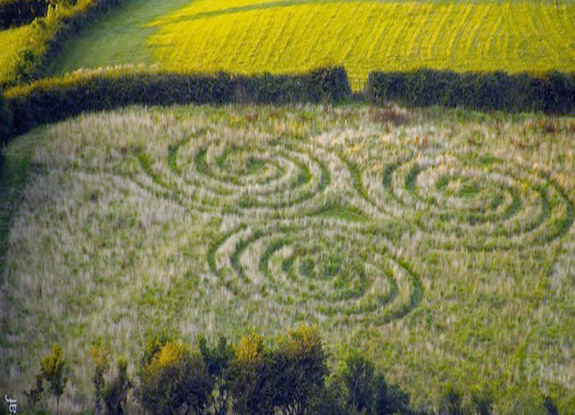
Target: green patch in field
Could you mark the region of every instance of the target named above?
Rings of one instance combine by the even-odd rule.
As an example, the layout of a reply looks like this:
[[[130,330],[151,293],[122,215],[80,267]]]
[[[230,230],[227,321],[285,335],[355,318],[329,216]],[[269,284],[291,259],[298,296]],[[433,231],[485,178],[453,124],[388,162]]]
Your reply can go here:
[[[4,157],[4,162],[0,164],[0,286],[3,281],[4,267],[5,261],[4,257],[8,244],[8,239],[14,213],[17,209],[30,169],[30,165],[38,134],[42,134],[43,129],[36,131],[36,134],[28,136],[26,140],[21,140],[9,147],[9,149],[0,149],[3,154],[0,157]]]
[[[337,204],[328,204],[313,214],[319,217],[333,218],[351,221],[357,221],[362,222],[366,220],[367,218],[363,212],[359,209],[355,207]]]
[[[49,65],[48,73],[53,75],[66,73],[81,68],[96,68],[131,63],[143,63],[150,64],[154,62],[150,48],[146,47],[147,39],[154,33],[155,29],[148,26],[150,22],[189,4],[190,0],[127,0],[122,2],[102,18],[85,28],[65,45],[60,55]]]

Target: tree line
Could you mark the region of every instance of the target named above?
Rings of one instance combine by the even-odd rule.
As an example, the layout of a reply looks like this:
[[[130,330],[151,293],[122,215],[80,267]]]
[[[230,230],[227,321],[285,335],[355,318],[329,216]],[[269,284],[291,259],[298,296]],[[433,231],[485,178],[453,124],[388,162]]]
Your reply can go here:
[[[93,408],[85,413],[116,415],[127,414],[129,400],[150,415],[265,415],[270,414],[293,415],[318,414],[349,415],[493,415],[493,398],[491,393],[484,389],[471,390],[471,402],[464,402],[462,392],[453,386],[447,389],[435,408],[413,408],[409,394],[396,385],[388,383],[382,371],[378,370],[372,362],[357,350],[351,350],[343,360],[331,370],[328,365],[329,355],[316,328],[303,326],[289,332],[271,345],[255,331],[243,337],[238,344],[231,344],[224,336],[215,342],[209,342],[205,336],[199,336],[196,344],[191,345],[165,332],[156,333],[146,338],[136,365],[136,374],[133,380],[128,373],[128,359],[121,357],[117,359],[113,376],[106,376],[112,363],[110,350],[92,346],[93,374]],[[42,359],[36,381],[25,393],[30,413],[47,414],[43,406],[47,397],[52,396],[56,401],[56,414],[60,413],[60,402],[69,379],[70,368],[59,345],[54,345],[51,353]],[[551,397],[544,397],[538,401],[539,412],[535,407],[524,413],[560,415]]]

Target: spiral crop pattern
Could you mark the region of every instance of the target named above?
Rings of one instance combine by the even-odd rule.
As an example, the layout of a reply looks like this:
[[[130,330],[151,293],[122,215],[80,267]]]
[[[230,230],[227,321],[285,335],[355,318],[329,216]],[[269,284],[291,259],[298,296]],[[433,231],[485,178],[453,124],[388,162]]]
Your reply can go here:
[[[528,245],[543,246],[567,233],[574,223],[574,207],[568,196],[551,174],[520,161],[505,159],[486,153],[448,151],[443,148],[414,152],[402,147],[394,150],[395,157],[350,159],[344,153],[316,142],[285,137],[262,137],[255,139],[240,128],[227,134],[206,130],[178,141],[161,151],[138,151],[131,157],[137,171],[129,177],[148,191],[176,202],[190,210],[226,219],[227,226],[208,244],[207,261],[209,272],[220,286],[246,301],[270,300],[279,312],[320,316],[338,324],[357,322],[380,325],[405,316],[420,303],[424,295],[421,278],[397,236],[416,228],[431,246],[443,249],[506,250]],[[388,224],[398,231],[391,237]]]
[[[359,168],[354,185],[358,192],[380,211],[402,219],[408,219],[424,230],[438,242],[453,243],[454,237],[471,236],[468,247],[480,249],[510,248],[522,244],[544,244],[561,236],[572,226],[574,218],[574,207],[561,187],[545,173],[519,163],[512,163],[486,154],[479,157],[466,154],[455,154],[438,152],[427,154],[407,154],[387,164],[375,169],[368,163]]]

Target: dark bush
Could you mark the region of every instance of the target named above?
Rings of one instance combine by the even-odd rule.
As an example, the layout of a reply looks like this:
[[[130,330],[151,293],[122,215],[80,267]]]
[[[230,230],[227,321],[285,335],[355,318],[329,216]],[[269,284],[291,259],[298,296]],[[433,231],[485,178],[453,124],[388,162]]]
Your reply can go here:
[[[322,394],[325,386],[325,379],[328,373],[326,360],[327,356],[320,338],[316,330],[312,328],[303,326],[290,332],[287,337],[282,340],[277,351],[272,354],[272,380],[274,395],[273,403],[283,414],[302,415],[307,412],[312,399]]]
[[[132,386],[132,383],[129,378],[127,372],[127,368],[128,364],[126,359],[120,358],[117,364],[117,372],[111,383],[106,387],[103,398],[106,409],[107,415],[122,415],[125,413],[126,409],[128,393]]]
[[[515,75],[511,75],[501,72],[469,73],[457,73],[449,71],[439,71],[422,69],[409,72],[372,72],[369,76],[366,91],[368,100],[376,104],[393,101],[412,106],[427,106],[431,105],[456,106],[480,110],[533,111],[545,111],[551,113],[567,113],[575,111],[575,74],[565,74],[556,72],[537,77],[526,73]]]
[[[128,69],[120,69],[79,72],[67,77],[42,80],[26,86],[17,87],[7,91],[6,96],[13,118],[13,130],[15,134],[20,134],[41,123],[58,121],[84,112],[111,109],[134,104],[153,105],[167,105],[192,103],[203,104],[211,103],[220,104],[242,101],[279,104],[290,102],[314,102],[341,99],[349,94],[349,84],[343,68],[320,69],[308,74],[288,76],[274,76],[268,75],[248,77],[241,76],[233,77],[222,73],[214,76],[206,75],[142,72],[136,68]]]
[[[546,112],[560,114],[572,112],[575,106],[575,75],[569,74],[554,72],[546,76],[545,101],[545,108]]]
[[[109,365],[109,352],[105,349],[93,346],[91,349],[91,353],[94,363],[95,368],[93,378],[92,378],[94,389],[95,415],[98,415],[99,411],[101,407],[105,392],[105,381],[104,377]]]
[[[187,346],[180,342],[169,342],[163,346],[159,352],[155,354],[150,363],[143,367],[140,374],[140,381],[138,389],[138,397],[141,404],[150,414],[177,415],[182,409],[186,413],[192,412],[198,414],[204,413],[213,387],[213,382],[202,356],[197,352],[192,352]]]
[[[6,142],[11,138],[13,129],[12,118],[12,114],[8,107],[8,105],[3,93],[0,90],[0,145],[2,142]]]
[[[344,394],[339,384],[330,383],[320,394],[318,394],[312,402],[309,413],[320,415],[326,414],[335,415],[349,415],[349,413],[346,409],[342,398]]]
[[[347,403],[348,407],[359,413],[372,407],[374,400],[374,368],[373,363],[358,353],[352,352],[345,360],[345,366],[343,370],[342,377],[347,389]]]
[[[4,30],[13,27],[28,24],[38,17],[44,16],[46,14],[49,4],[47,0],[0,0],[0,29]]]
[[[391,415],[396,414],[400,415],[409,414],[412,412],[409,404],[410,398],[408,393],[402,390],[396,385],[388,386],[383,376],[381,375],[377,375],[375,381],[375,409],[374,413],[377,415]]]
[[[230,377],[229,368],[234,355],[234,350],[225,337],[220,337],[219,341],[215,346],[211,347],[204,336],[199,336],[199,348],[214,385],[214,390],[212,394],[211,404],[214,415],[224,415],[228,413],[230,398]]]
[[[493,410],[493,400],[491,392],[487,389],[472,388],[471,398],[474,410],[476,415],[491,415]]]
[[[283,104],[293,102],[307,102],[340,101],[350,97],[351,90],[345,69],[341,67],[333,68],[320,68],[306,74],[296,75],[277,75],[265,74],[258,76],[238,76],[234,78],[234,89],[235,95],[232,100],[242,103],[266,103]]]
[[[545,409],[548,415],[559,415],[559,412],[557,408],[552,399],[548,396],[544,396],[543,399],[543,406]]]
[[[235,355],[230,367],[230,389],[233,400],[233,409],[236,414],[241,415],[267,415],[273,413],[273,399],[274,393],[271,379],[271,375],[269,353],[264,349],[263,338],[253,332],[252,334],[243,338],[235,351]]]

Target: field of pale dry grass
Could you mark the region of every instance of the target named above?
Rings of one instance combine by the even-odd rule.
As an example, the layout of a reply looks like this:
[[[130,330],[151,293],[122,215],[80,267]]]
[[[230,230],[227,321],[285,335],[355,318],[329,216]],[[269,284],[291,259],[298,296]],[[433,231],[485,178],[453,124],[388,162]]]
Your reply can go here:
[[[99,344],[130,358],[132,374],[142,338],[153,328],[165,327],[192,341],[199,333],[237,338],[250,326],[272,337],[301,322],[317,325],[334,356],[351,346],[360,347],[384,369],[387,377],[409,391],[416,403],[435,404],[446,383],[457,383],[469,396],[469,388],[486,387],[494,392],[498,412],[507,409],[514,396],[551,394],[563,409],[575,406],[575,240],[574,221],[575,167],[574,119],[524,115],[485,114],[441,109],[409,111],[399,108],[302,106],[285,108],[228,106],[222,107],[132,108],[110,113],[86,115],[34,131],[14,141],[6,149],[6,174],[26,166],[27,180],[17,179],[23,191],[13,206],[2,273],[3,320],[0,387],[25,400],[21,392],[32,384],[41,357],[58,341],[74,369],[63,403],[69,411],[91,405],[91,344]]]

